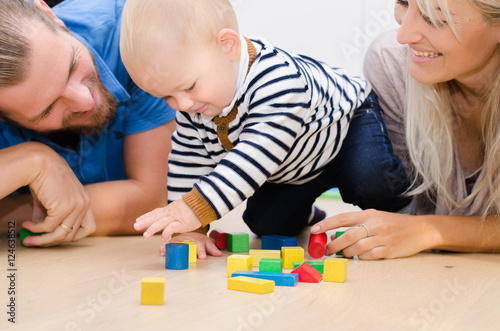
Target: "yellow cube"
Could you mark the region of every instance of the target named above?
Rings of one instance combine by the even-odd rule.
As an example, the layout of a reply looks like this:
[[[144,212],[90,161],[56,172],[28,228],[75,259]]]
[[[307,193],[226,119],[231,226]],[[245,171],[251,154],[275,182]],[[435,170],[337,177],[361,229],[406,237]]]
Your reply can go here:
[[[273,292],[275,288],[275,282],[270,280],[256,278],[243,276],[238,276],[236,277],[228,278],[228,289],[241,291],[262,294]]]
[[[141,305],[164,305],[164,298],[165,278],[149,278],[145,277],[147,278],[142,278],[141,285]]]
[[[249,251],[249,255],[251,255],[253,260],[253,267],[259,267],[259,263],[262,258],[266,258],[279,259],[281,258],[281,252],[278,250],[270,250],[254,249],[250,249]]]
[[[189,263],[197,263],[197,246],[196,242],[183,242],[181,243],[185,243],[189,245]]]
[[[330,282],[345,282],[347,278],[347,268],[348,260],[344,258],[328,258],[324,260],[324,276],[323,280]]]
[[[252,260],[252,256],[248,255],[244,255],[234,254],[227,257],[227,278],[231,277],[233,272],[236,271],[252,271],[252,267],[253,265]]]
[[[296,246],[292,246],[294,247],[282,247],[281,252],[282,257],[283,261],[283,268],[288,269],[293,269],[293,262],[298,261],[304,261],[304,250],[302,247]]]

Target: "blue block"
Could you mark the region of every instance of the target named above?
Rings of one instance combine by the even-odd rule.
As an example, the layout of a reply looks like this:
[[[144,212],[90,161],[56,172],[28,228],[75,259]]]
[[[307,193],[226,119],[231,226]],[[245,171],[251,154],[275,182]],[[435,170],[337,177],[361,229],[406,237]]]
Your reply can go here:
[[[180,270],[183,269],[188,269],[189,265],[189,245],[184,243],[168,243],[165,247],[165,268],[168,269]]]
[[[293,247],[298,246],[297,244],[297,240],[296,238],[279,235],[264,235],[266,236],[262,236],[261,245],[261,249],[281,250],[282,247]]]
[[[247,271],[236,271],[232,273],[232,277],[243,276],[263,279],[270,280],[274,281],[276,286],[296,286],[299,281],[299,275],[294,273],[283,273],[269,272]]]

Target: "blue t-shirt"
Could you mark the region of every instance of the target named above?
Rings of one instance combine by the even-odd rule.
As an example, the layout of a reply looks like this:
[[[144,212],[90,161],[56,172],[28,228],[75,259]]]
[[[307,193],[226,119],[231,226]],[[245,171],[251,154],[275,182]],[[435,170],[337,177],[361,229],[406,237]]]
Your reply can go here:
[[[69,149],[54,143],[42,135],[30,130],[20,128],[5,122],[0,122],[0,149],[28,141],[38,141],[50,146],[66,160],[83,185],[99,182],[126,179],[123,155],[123,140],[125,135],[141,132],[155,128],[164,124],[175,118],[175,111],[169,107],[165,99],[153,97],[136,86],[128,74],[120,58],[119,47],[121,15],[125,0],[67,0],[53,8],[54,13],[63,20],[72,34],[87,46],[94,56],[99,73],[106,88],[114,95],[118,102],[118,107],[116,117],[110,121],[102,133],[90,136],[80,135],[79,150]]]

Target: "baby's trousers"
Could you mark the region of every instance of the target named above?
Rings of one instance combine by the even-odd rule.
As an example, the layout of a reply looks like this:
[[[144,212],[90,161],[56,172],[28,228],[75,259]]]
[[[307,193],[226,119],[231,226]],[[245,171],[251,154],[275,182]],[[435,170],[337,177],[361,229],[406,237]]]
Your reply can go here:
[[[355,111],[351,119],[349,128],[340,151],[334,159],[326,166],[321,174],[313,180],[301,185],[279,184],[267,182],[256,191],[247,201],[247,208],[242,217],[252,231],[259,236],[273,234],[293,236],[301,232],[307,225],[315,200],[324,192],[332,188],[338,188],[344,202],[356,205],[363,209],[373,208],[379,210],[395,212],[408,205],[411,199],[402,195],[410,186],[410,182],[400,160],[394,153],[376,95],[372,92],[362,106]]]

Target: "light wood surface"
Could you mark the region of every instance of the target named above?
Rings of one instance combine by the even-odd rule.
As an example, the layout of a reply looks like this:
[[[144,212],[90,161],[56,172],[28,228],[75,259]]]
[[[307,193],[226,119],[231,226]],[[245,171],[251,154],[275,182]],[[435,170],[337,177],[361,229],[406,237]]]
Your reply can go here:
[[[35,249],[16,246],[16,325],[7,322],[9,278],[3,276],[0,285],[2,308],[0,330],[294,330],[500,330],[500,254],[484,254],[421,253],[410,258],[390,260],[368,261],[350,259],[348,263],[348,280],[344,283],[299,284],[295,287],[276,287],[275,292],[263,295],[227,290],[226,257],[232,253],[225,252],[222,258],[211,257],[190,265],[189,270],[165,270],[163,258],[158,255],[159,236],[147,240],[139,236],[91,237],[78,242],[58,247]],[[165,304],[161,306],[140,306],[140,285],[142,277],[165,277]],[[241,219],[242,206],[212,226],[227,232],[248,230]],[[319,199],[317,204],[331,215],[357,208],[334,200]],[[7,276],[7,239],[1,238],[0,258]],[[260,248],[260,240],[250,234],[250,248]],[[301,246],[307,248],[308,233],[304,232],[298,239]]]

